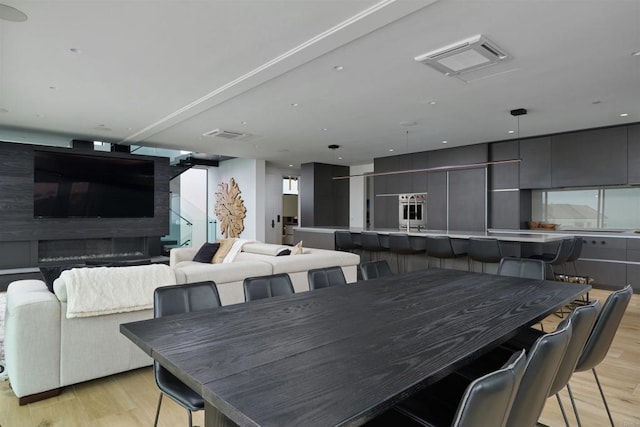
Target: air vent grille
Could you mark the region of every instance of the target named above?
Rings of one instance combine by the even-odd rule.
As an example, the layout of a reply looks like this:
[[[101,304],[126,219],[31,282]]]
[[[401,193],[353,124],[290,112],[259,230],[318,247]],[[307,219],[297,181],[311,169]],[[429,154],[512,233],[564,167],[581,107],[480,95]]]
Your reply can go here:
[[[502,62],[512,58],[508,53],[482,35],[477,35],[469,38],[415,57],[415,60],[429,66],[446,75],[453,76],[472,71]]]
[[[203,136],[213,136],[228,139],[239,139],[245,136],[245,134],[240,132],[226,130],[218,129],[214,129],[214,130],[204,133]]]

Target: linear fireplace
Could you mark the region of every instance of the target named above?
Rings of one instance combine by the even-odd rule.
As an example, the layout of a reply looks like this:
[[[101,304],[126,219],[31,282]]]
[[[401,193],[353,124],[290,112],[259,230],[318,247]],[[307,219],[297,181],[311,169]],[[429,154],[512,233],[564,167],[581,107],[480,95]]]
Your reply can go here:
[[[146,237],[129,237],[125,238],[103,238],[81,239],[48,240],[38,241],[38,263],[63,262],[71,262],[89,260],[93,259],[116,258],[134,258],[145,257],[149,255],[148,240]]]

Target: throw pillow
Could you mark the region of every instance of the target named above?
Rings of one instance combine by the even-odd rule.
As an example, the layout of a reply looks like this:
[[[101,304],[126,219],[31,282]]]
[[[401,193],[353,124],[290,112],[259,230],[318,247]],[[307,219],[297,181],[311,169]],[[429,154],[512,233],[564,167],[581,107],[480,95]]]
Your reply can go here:
[[[212,263],[214,256],[220,247],[220,243],[204,243],[200,248],[194,257],[193,261],[204,263]]]
[[[294,245],[291,251],[291,255],[296,255],[303,254],[303,249],[302,245],[303,241],[301,241]]]
[[[278,256],[287,256],[291,254],[291,250],[289,249],[284,249],[280,251],[275,255]]]
[[[231,238],[229,239],[221,239],[218,241],[220,245],[219,249],[216,252],[211,262],[215,264],[222,263],[224,259],[229,252],[235,242],[236,238]]]
[[[85,264],[70,264],[68,265],[58,265],[40,266],[39,268],[43,279],[49,291],[53,293],[53,283],[60,275],[63,271],[68,270],[74,268],[81,268],[85,267]]]

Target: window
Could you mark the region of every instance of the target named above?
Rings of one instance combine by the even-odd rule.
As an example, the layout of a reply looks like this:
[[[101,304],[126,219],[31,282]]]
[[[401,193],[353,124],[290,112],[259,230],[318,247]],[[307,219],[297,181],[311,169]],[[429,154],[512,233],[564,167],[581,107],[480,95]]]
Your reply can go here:
[[[561,229],[640,229],[640,188],[632,187],[596,187],[598,188],[543,190],[533,190],[532,195],[532,220],[558,224]]]

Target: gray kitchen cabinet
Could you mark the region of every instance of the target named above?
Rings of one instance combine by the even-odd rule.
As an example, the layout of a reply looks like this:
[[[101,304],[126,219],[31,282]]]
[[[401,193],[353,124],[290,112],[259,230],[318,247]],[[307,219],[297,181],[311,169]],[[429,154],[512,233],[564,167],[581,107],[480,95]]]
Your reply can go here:
[[[640,184],[640,124],[627,126],[628,134],[628,178],[627,182],[630,184]]]
[[[427,187],[428,189],[427,202],[427,228],[437,230],[447,230],[447,172],[430,172]]]
[[[412,174],[408,173],[400,173],[402,174],[393,175],[394,179],[394,186],[396,190],[395,193],[413,193],[413,179]],[[395,160],[395,171],[405,171],[413,169],[413,154],[404,154],[402,155],[394,156]]]
[[[396,193],[393,187],[394,185],[393,175],[383,175],[381,176],[374,176],[374,196],[373,205],[374,219],[373,224],[374,228],[394,228],[398,226],[398,198],[386,195]],[[383,158],[378,158],[374,159],[374,173],[395,171],[396,165],[395,157],[387,157]]]
[[[551,145],[551,169],[552,187],[561,187],[627,184],[627,127],[623,126],[560,134],[552,136]]]
[[[515,189],[519,188],[519,163],[507,163],[505,164],[498,164],[489,166],[489,172],[488,189]],[[519,159],[519,146],[518,141],[506,141],[508,142],[493,143],[489,145],[489,161],[498,161]]]
[[[486,167],[479,168],[449,171],[449,230],[482,231],[486,231],[486,196],[485,181]]]
[[[428,172],[415,172],[411,174],[412,180],[412,193],[422,193],[427,192],[428,180]],[[428,167],[428,152],[420,152],[412,154],[412,169],[424,169]]]
[[[513,191],[489,191],[489,228],[502,229],[527,229],[527,220],[530,220],[531,210],[531,194],[530,190],[517,190]]]
[[[594,236],[582,236],[583,242],[582,252],[577,263],[578,274],[581,276],[587,276],[593,279],[595,284],[617,287],[621,287],[625,285],[627,281],[627,266],[625,262],[627,259],[627,243],[626,239]],[[572,266],[567,268],[570,275],[574,273]]]
[[[519,150],[521,161],[519,165],[519,188],[524,189],[528,189],[551,188],[551,137],[542,137],[523,140],[519,141]]]
[[[477,144],[473,145],[430,151],[428,156],[427,163],[429,168],[444,166],[454,166],[487,162],[488,158],[488,144]]]

